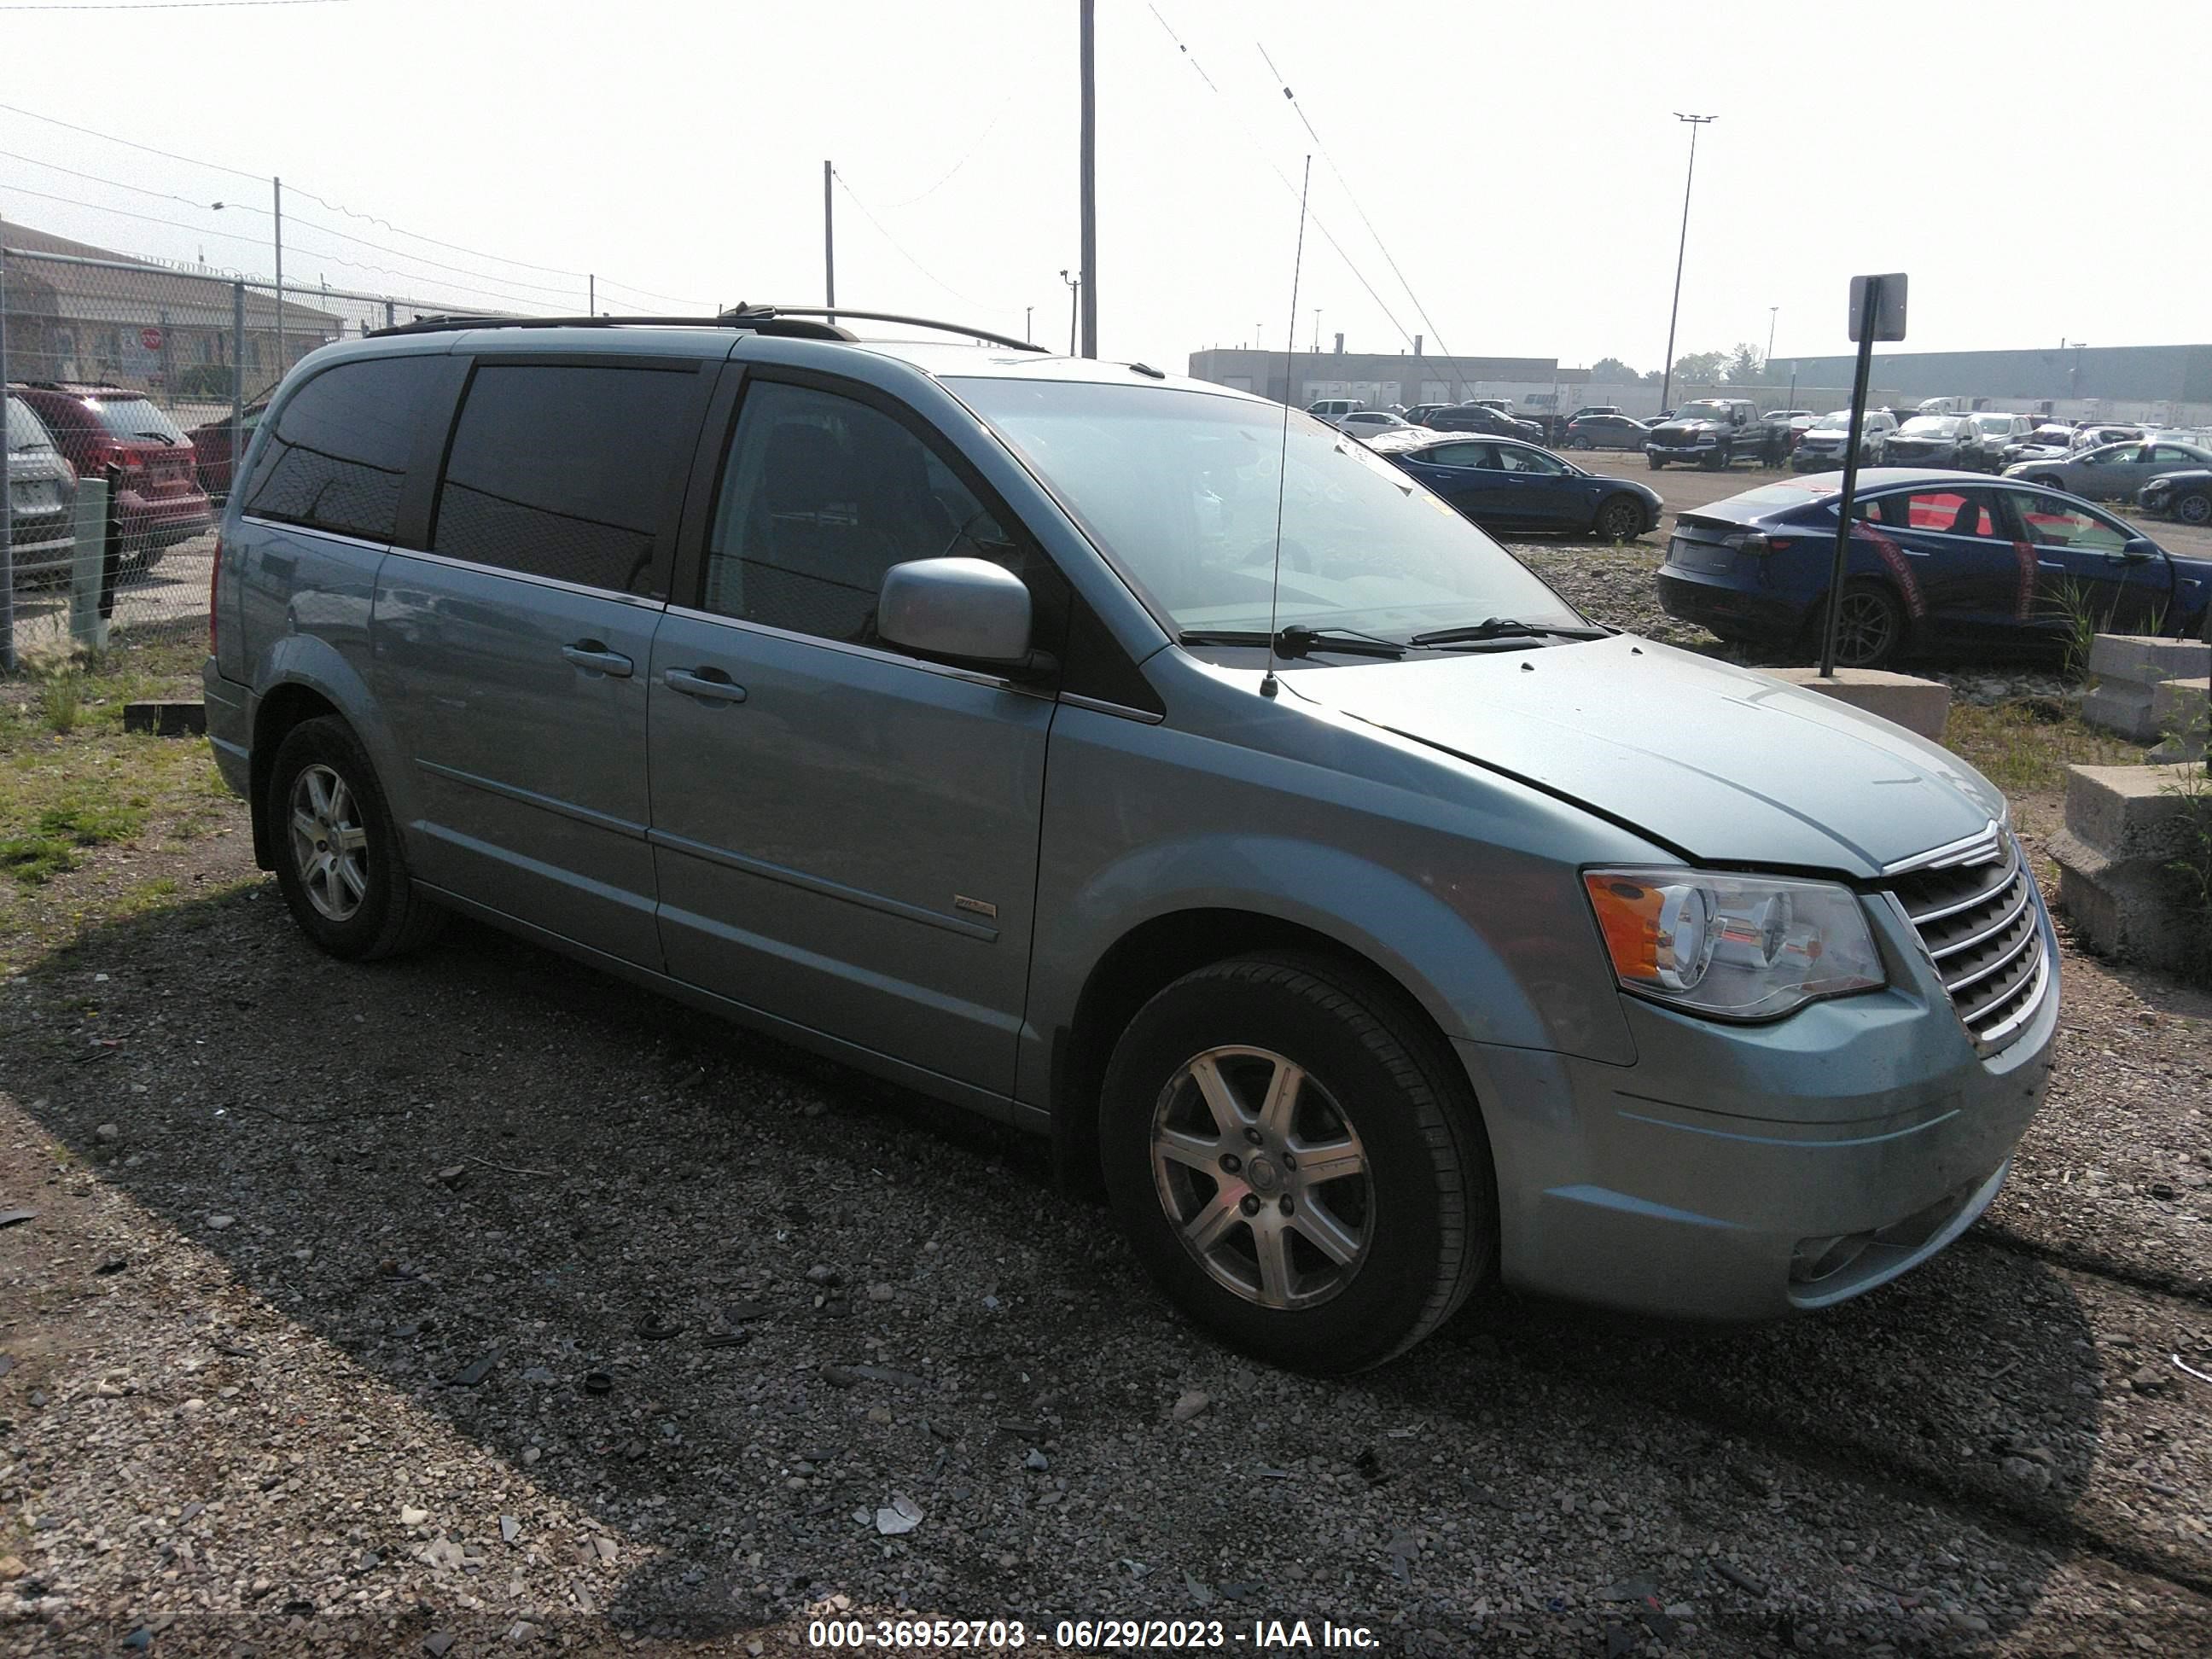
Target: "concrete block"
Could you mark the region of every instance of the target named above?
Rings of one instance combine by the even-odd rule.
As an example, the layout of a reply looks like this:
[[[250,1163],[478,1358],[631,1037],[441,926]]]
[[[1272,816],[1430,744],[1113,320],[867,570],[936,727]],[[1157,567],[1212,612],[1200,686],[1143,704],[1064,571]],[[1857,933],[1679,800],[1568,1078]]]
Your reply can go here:
[[[1822,678],[1815,666],[1763,670],[1771,678],[1826,695],[1891,721],[1933,741],[1941,742],[1947,725],[1950,688],[1941,683],[1880,670],[1839,668],[1833,678]]]
[[[2154,713],[2153,695],[2154,683],[2108,679],[2100,683],[2084,700],[2081,708],[2086,722],[2136,742],[2147,742],[2157,737],[2160,730]]]
[[[125,704],[125,728],[127,732],[145,733],[166,737],[205,734],[205,708],[201,702],[152,702]]]
[[[2208,733],[2212,733],[2212,702],[2208,702],[2208,690],[2212,690],[2212,678],[2164,680],[2152,688],[2151,714],[2156,730],[2165,737],[2149,753],[2151,761],[2164,763],[2203,760],[2206,753]]]
[[[2203,769],[2194,765],[2069,768],[2065,830],[2050,840],[2047,848],[2061,870],[2057,902],[2093,948],[2164,969],[2183,966],[2202,950],[2205,919],[2185,907],[2183,883],[2169,865],[2192,844],[2191,815],[2212,809],[2205,793]]]
[[[2099,634],[2093,641],[2087,666],[2092,675],[2143,684],[2212,674],[2212,644],[2161,637]]]

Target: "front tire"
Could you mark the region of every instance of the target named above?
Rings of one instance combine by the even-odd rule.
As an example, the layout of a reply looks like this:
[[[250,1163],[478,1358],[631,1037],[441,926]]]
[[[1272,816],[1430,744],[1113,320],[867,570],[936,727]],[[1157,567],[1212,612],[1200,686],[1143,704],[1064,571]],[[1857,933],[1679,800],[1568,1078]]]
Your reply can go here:
[[[1195,1322],[1227,1344],[1267,1362],[1319,1374],[1346,1373],[1382,1363],[1418,1342],[1452,1314],[1492,1266],[1496,1203],[1491,1160],[1475,1105],[1455,1063],[1387,984],[1358,968],[1319,957],[1270,954],[1233,958],[1192,971],[1155,995],[1128,1025],[1109,1066],[1102,1098],[1101,1154],[1107,1190],[1133,1249],[1161,1289]]]
[[[1647,456],[1647,465],[1650,471],[1656,471],[1663,470],[1667,463],[1663,459],[1657,456]]]
[[[2178,521],[2195,526],[2203,526],[2212,523],[2212,495],[2202,492],[2191,492],[2176,496],[2170,507],[2171,514]]]
[[[333,715],[303,721],[286,736],[272,764],[264,806],[280,889],[296,922],[318,946],[340,959],[363,961],[403,953],[427,943],[442,926],[446,914],[414,889],[393,819],[370,760],[350,727]]]
[[[1594,517],[1593,531],[1599,538],[1622,543],[1635,539],[1644,534],[1646,516],[1643,503],[1627,495],[1614,495],[1601,503]]]

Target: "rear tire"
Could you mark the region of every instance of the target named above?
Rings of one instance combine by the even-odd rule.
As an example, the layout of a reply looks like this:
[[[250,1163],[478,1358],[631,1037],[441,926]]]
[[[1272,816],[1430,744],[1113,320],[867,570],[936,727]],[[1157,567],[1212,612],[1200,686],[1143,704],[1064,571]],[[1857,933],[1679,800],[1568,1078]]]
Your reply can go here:
[[[352,729],[334,715],[306,720],[290,731],[276,751],[264,804],[279,886],[295,921],[316,945],[342,960],[365,961],[404,953],[428,943],[443,926],[447,913],[414,889],[397,829],[372,763]]]
[[[2171,506],[2172,514],[2178,521],[2195,526],[2203,526],[2212,523],[2212,494],[2202,492],[2190,492],[2177,496]]]
[[[1887,666],[1908,641],[1910,623],[1904,606],[1893,591],[1880,581],[1863,578],[1848,582],[1844,591],[1842,619],[1838,635],[1836,662],[1838,667],[1876,669]],[[1824,640],[1827,620],[1825,605],[1814,612],[1811,647],[1816,659]]]
[[[1101,1095],[1101,1158],[1107,1191],[1133,1248],[1159,1287],[1190,1319],[1227,1344],[1273,1364],[1326,1375],[1379,1364],[1413,1345],[1449,1318],[1492,1265],[1496,1221],[1495,1179],[1476,1106],[1455,1064],[1386,982],[1356,967],[1320,957],[1273,953],[1229,959],[1186,974],[1144,1005],[1117,1044]]]

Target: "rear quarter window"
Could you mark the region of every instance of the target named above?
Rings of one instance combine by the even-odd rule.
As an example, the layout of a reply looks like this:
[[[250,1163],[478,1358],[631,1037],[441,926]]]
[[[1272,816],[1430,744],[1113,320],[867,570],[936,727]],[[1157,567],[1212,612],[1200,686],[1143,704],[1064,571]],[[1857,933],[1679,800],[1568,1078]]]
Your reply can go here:
[[[249,514],[375,541],[392,541],[409,456],[444,359],[440,356],[414,356],[347,361],[319,374],[284,403],[246,492],[245,510]]]

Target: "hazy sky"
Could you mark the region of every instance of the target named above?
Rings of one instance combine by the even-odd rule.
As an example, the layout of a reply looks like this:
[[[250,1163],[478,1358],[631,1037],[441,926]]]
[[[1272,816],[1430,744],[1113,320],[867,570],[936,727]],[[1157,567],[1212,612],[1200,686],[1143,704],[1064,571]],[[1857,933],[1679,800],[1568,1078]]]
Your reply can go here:
[[[1354,5],[1305,0],[1098,0],[1101,348],[1173,368],[1205,345],[1285,342],[1300,166],[1313,143],[1260,55],[1263,45],[1314,127],[1313,211],[1350,260],[1310,229],[1297,341],[1343,330],[1352,349],[1397,349],[1414,331],[1453,350],[1658,364],[1665,345],[1687,141],[1675,110],[1718,115],[1700,137],[1677,353],[1765,341],[1777,306],[1776,358],[1844,350],[1844,284],[1852,271],[1905,270],[1911,278],[1910,349],[2192,342],[2210,338],[2200,175],[2212,155],[2203,111],[2212,6],[2110,11],[2068,3],[1659,3]],[[600,272],[602,305],[635,309],[822,297],[822,160],[836,160],[839,293],[847,303],[972,321],[1065,345],[1077,251],[1076,0],[817,0],[811,5],[379,0],[240,9],[39,11],[0,7],[0,100],[128,139],[287,180],[287,277],[517,309],[581,309],[586,271]],[[267,216],[197,206],[220,198],[265,205],[266,188],[0,111],[0,216],[117,249],[267,271]],[[53,196],[182,222],[179,228],[46,198]],[[166,201],[40,163],[184,198]]]

